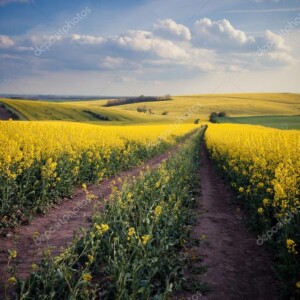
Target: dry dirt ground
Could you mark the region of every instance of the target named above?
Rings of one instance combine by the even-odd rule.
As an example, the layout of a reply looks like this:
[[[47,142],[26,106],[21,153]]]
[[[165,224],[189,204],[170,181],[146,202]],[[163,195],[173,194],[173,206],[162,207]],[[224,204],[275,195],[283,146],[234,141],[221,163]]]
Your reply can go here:
[[[202,143],[201,156],[201,164],[199,173],[199,177],[201,184],[201,192],[199,198],[199,206],[197,210],[197,225],[193,228],[192,237],[200,241],[200,245],[192,248],[191,251],[202,260],[201,264],[207,267],[207,272],[202,275],[188,274],[188,279],[193,280],[197,280],[202,283],[206,282],[211,288],[207,294],[195,293],[184,293],[180,296],[176,296],[177,299],[206,299],[225,300],[230,299],[235,300],[270,300],[277,299],[277,284],[272,271],[272,260],[270,256],[263,247],[256,244],[257,237],[253,233],[249,232],[243,223],[242,218],[242,213],[237,204],[233,202],[235,196],[226,183],[220,177],[214,168],[207,151]]]

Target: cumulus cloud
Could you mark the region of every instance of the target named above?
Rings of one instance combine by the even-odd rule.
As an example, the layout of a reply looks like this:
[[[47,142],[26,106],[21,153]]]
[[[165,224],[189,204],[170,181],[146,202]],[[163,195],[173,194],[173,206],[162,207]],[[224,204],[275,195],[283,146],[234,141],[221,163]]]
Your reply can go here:
[[[197,46],[203,48],[214,49],[219,55],[227,53],[235,54],[240,59],[244,59],[246,63],[252,64],[259,56],[259,61],[262,67],[266,65],[269,67],[274,66],[291,64],[295,61],[290,54],[291,49],[286,44],[284,37],[269,30],[267,30],[260,36],[255,37],[244,32],[236,28],[226,19],[215,21],[213,21],[207,18],[203,18],[195,22],[194,27],[194,34],[192,42]],[[247,55],[242,54],[252,54],[252,59]]]
[[[8,48],[14,46],[15,42],[8,36],[4,35],[0,35],[0,48]]]
[[[129,30],[127,33],[121,36],[109,38],[107,42],[111,44],[114,44],[122,48],[129,50],[146,52],[151,53],[158,56],[162,58],[177,59],[181,59],[186,58],[187,55],[185,49],[181,47],[172,41],[165,39],[160,38],[154,35],[153,33],[145,31],[139,31]]]
[[[295,60],[290,54],[282,52],[267,52],[265,56],[265,63],[270,65],[271,66],[279,66],[292,64],[296,61]]]
[[[35,50],[52,37],[50,35],[12,38],[8,36],[0,35],[0,55],[12,55],[16,58],[7,60],[6,66],[12,61],[23,61],[22,64],[31,64],[26,69],[32,72],[69,70],[100,71],[148,72],[158,70],[158,74],[184,74],[181,72],[204,72],[219,71],[224,69],[233,70],[243,68],[269,68],[288,65],[294,62],[290,49],[287,45],[284,37],[267,30],[260,36],[252,36],[235,27],[227,20],[212,20],[205,18],[195,22],[194,27],[190,29],[170,19],[162,20],[154,24],[152,31],[136,30],[128,30],[121,34],[113,36],[104,36],[77,34],[62,36],[56,40],[49,50],[43,52],[41,56],[35,57]],[[258,55],[258,49],[262,49],[263,55]]]
[[[195,42],[199,45],[203,45],[201,46],[223,49],[234,49],[244,48],[246,49],[254,45],[256,39],[252,36],[247,36],[244,32],[233,27],[229,21],[225,19],[217,21],[213,21],[207,18],[203,18],[195,22],[194,26],[195,36]]]
[[[154,29],[156,34],[166,38],[173,39],[173,38],[178,39],[189,41],[191,40],[191,33],[189,29],[185,26],[177,23],[171,19],[166,19],[164,20],[160,20],[155,24],[154,25]]]
[[[266,30],[263,37],[262,41],[263,43],[271,45],[271,48],[276,51],[283,51],[287,52],[291,50],[285,43],[285,42],[284,38],[280,35],[276,34],[269,30]]]
[[[146,31],[134,30],[130,30],[119,36],[110,36],[105,38],[100,36],[90,36],[72,35],[71,40],[75,43],[90,45],[97,45],[103,50],[104,50],[122,53],[122,50],[129,51],[137,53],[147,53],[158,57],[172,59],[183,59],[187,57],[186,50],[172,41],[155,36],[153,33]]]
[[[97,37],[89,35],[82,35],[74,34],[71,36],[71,40],[79,43],[80,44],[95,45],[100,44],[106,40],[102,37]]]

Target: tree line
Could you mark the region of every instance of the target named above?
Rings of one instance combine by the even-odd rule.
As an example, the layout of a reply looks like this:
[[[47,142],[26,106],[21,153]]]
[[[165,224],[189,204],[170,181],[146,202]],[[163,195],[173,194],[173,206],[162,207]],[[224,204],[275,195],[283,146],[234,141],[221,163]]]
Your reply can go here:
[[[131,97],[123,98],[108,100],[106,104],[104,105],[107,107],[111,106],[115,106],[129,104],[143,102],[165,101],[173,100],[171,96],[172,95],[158,96],[144,96],[142,95],[138,97]]]

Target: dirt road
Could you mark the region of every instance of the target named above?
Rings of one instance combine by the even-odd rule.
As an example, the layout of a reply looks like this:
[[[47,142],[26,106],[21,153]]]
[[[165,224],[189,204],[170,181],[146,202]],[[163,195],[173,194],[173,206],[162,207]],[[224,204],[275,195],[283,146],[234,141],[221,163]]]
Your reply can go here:
[[[199,257],[203,259],[202,264],[209,268],[205,274],[198,277],[199,282],[206,282],[212,287],[210,292],[205,295],[201,295],[193,293],[184,294],[183,299],[248,300],[270,300],[277,299],[276,281],[271,270],[272,259],[263,247],[256,244],[257,237],[248,231],[242,220],[242,213],[233,200],[235,196],[215,170],[204,145],[202,145],[201,153],[202,159],[199,173],[199,177],[201,181],[201,194],[199,197],[199,207],[197,212],[198,218],[198,225],[194,227],[192,234],[193,237],[201,241],[199,246],[194,249]]]

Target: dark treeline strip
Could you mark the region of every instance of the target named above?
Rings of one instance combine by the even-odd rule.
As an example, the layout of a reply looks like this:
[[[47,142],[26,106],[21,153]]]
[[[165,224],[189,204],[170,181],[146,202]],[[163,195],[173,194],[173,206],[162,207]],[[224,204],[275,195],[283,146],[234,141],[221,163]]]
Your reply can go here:
[[[172,98],[169,94],[165,96],[158,97],[154,96],[144,96],[136,97],[122,98],[118,99],[108,100],[105,106],[107,107],[111,106],[115,106],[128,104],[144,102],[163,101],[167,101],[172,100]]]

